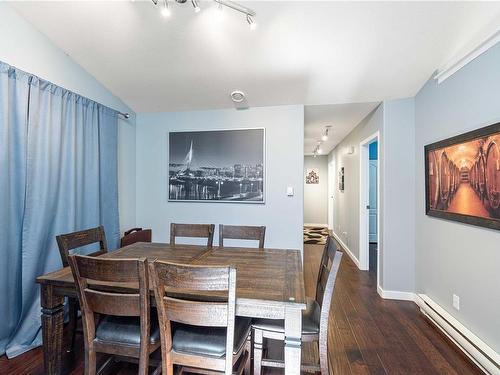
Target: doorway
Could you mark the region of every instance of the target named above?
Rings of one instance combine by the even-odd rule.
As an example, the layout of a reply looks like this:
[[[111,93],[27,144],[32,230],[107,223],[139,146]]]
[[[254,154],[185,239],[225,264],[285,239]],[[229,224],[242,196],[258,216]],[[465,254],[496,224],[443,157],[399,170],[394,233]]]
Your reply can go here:
[[[380,194],[380,170],[379,165],[380,147],[379,132],[377,132],[364,140],[360,144],[360,237],[359,241],[360,247],[360,269],[369,271],[377,277],[377,286],[379,277],[379,240],[380,214],[379,210]]]

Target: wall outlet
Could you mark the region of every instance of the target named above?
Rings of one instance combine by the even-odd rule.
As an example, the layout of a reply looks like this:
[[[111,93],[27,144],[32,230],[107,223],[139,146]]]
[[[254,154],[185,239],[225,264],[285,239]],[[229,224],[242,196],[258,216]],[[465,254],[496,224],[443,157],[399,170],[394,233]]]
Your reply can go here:
[[[457,295],[453,294],[453,306],[456,310],[460,310],[460,297]]]

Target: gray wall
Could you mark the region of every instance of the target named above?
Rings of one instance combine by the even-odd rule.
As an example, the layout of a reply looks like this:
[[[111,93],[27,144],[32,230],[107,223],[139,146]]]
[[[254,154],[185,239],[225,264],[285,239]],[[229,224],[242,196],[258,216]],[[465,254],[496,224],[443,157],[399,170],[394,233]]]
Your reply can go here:
[[[414,99],[387,100],[370,114],[333,150],[329,157],[335,159],[337,172],[335,178],[334,211],[334,231],[348,247],[355,257],[359,259],[360,160],[359,155],[359,143],[379,130],[380,136],[379,142],[380,198],[378,213],[380,217],[379,238],[379,274],[380,286],[384,291],[413,292],[415,275],[414,247],[415,231],[415,199],[414,156],[410,151],[414,146]],[[343,165],[345,169],[345,192],[338,191],[338,171]],[[347,154],[348,146],[355,146],[354,154]]]
[[[339,144],[335,148],[329,155],[329,159],[335,158],[335,167],[336,167],[334,188],[333,219],[333,231],[348,247],[355,257],[359,259],[359,189],[360,168],[359,147],[361,141],[378,131],[383,132],[383,103],[373,111]],[[344,178],[345,184],[343,193],[338,188],[338,171],[344,166]],[[381,175],[383,175],[383,138],[382,136],[380,147],[381,151],[379,156],[380,164],[379,166]],[[383,214],[383,197],[381,197],[381,202],[379,202],[379,215]],[[350,146],[354,146],[354,154],[348,154],[347,150]],[[384,248],[380,243],[379,249]]]
[[[383,250],[381,254],[384,271],[381,281],[382,288],[387,291],[414,292],[415,262],[414,258],[415,248],[415,165],[414,156],[411,151],[415,145],[414,98],[384,101],[384,137],[383,141],[384,185],[383,193],[384,213],[381,217],[383,224]]]
[[[110,107],[125,112],[133,114],[130,120],[119,118],[118,137],[118,168],[120,227],[124,230],[135,226],[135,201],[136,197],[135,188],[135,114],[120,99],[116,97],[85,70],[23,18],[16,13],[8,4],[0,2],[0,60],[21,69]]]
[[[304,223],[315,224],[321,224],[328,225],[328,219],[327,217],[328,213],[328,155],[322,155],[317,157],[309,156],[304,156],[304,176],[303,180],[304,184]],[[319,171],[319,184],[305,184],[305,176],[308,168],[317,168]]]
[[[415,151],[416,165],[416,292],[427,294],[496,351],[500,353],[500,232],[425,216],[424,175],[424,145],[488,125],[500,121],[500,43],[440,84],[430,79],[415,97],[416,141]],[[452,307],[452,293],[460,295],[460,312]]]
[[[267,225],[266,246],[279,248],[302,249],[303,201],[303,158],[304,110],[302,105],[296,106],[263,107],[240,111],[232,109],[223,110],[137,114],[137,225],[153,228],[153,241],[168,242],[170,222],[229,224]],[[168,168],[168,131],[243,128],[264,127],[266,131],[266,204],[168,202],[168,188],[167,184]],[[295,188],[295,194],[292,198],[286,195],[287,185]]]

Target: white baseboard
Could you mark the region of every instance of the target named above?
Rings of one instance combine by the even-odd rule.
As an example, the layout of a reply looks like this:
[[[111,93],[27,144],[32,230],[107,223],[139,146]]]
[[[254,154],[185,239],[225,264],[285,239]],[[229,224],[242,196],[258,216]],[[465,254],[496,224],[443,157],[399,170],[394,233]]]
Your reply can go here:
[[[328,229],[328,224],[312,223],[304,223],[304,226],[309,227],[309,226],[314,227],[327,227]]]
[[[475,335],[450,314],[425,294],[418,294],[415,301],[420,308],[421,312],[426,316],[460,349],[486,374],[500,375],[500,355]]]
[[[381,297],[385,299],[396,300],[411,301],[415,302],[416,297],[415,293],[411,292],[385,290],[378,286],[377,291],[380,296]]]
[[[336,233],[332,231],[333,235],[333,236],[341,245],[345,251],[358,268],[360,269],[360,265],[359,260],[358,260],[347,246],[340,238]]]

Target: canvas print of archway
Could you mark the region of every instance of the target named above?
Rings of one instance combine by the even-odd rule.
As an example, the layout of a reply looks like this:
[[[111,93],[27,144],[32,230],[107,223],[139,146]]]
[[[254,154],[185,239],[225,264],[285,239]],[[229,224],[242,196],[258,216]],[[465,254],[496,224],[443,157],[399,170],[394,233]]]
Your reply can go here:
[[[425,147],[426,172],[426,203],[428,215],[444,218],[496,229],[500,229],[500,123],[499,123],[429,145]]]
[[[169,132],[169,189],[168,196],[170,201],[225,202],[252,203],[264,203],[265,199],[265,130],[261,128],[245,129],[177,132]]]

